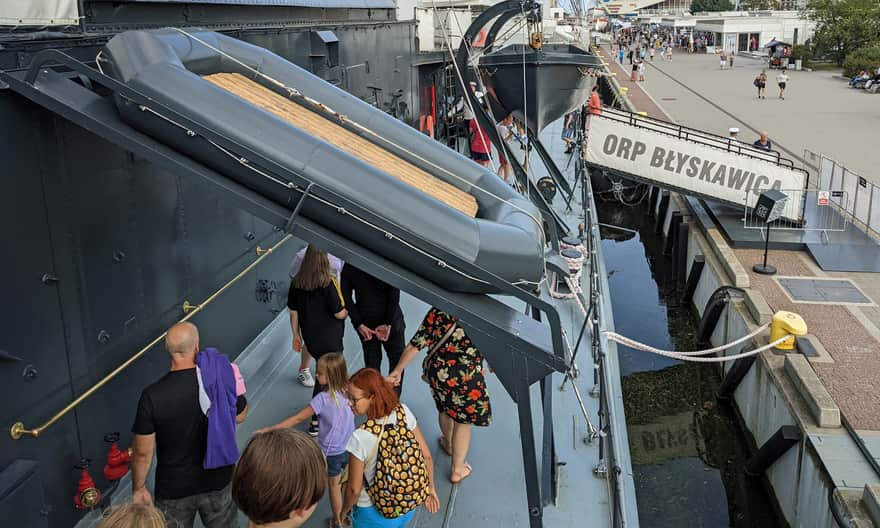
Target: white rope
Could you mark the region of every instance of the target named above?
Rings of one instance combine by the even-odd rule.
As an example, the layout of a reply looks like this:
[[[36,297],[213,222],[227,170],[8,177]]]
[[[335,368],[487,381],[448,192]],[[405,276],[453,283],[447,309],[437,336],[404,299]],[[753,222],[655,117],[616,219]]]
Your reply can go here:
[[[684,353],[678,353],[671,351],[660,350],[612,332],[603,332],[607,339],[637,350],[643,351],[678,360],[685,361],[708,363],[716,363],[732,361],[746,357],[752,356],[774,347],[793,336],[786,335],[768,344],[753,350],[729,356],[713,357],[696,357],[684,354],[707,353],[709,351],[704,351]]]
[[[212,50],[235,62],[254,74],[278,86],[284,90],[291,96],[301,97],[325,112],[330,113],[361,131],[411,156],[459,181],[467,187],[475,189],[487,195],[520,211],[533,221],[540,231],[544,240],[547,239],[542,220],[537,218],[524,208],[480,186],[476,183],[468,180],[443,167],[436,164],[407,149],[350,119],[322,103],[303,94],[296,89],[285,85],[281,82],[261,72],[199,38],[177,27],[167,29],[173,29],[202,44]]]
[[[608,332],[608,338],[612,340],[612,337],[622,339],[628,341],[627,346],[641,350],[654,353],[665,353],[683,356],[698,356],[712,354],[719,352],[743,343],[756,336],[771,325],[765,324],[757,328],[752,332],[729,343],[712,348],[703,350],[683,352],[679,351],[663,350],[652,347],[649,345],[643,344],[629,338],[613,332]],[[634,347],[632,344],[639,345]]]

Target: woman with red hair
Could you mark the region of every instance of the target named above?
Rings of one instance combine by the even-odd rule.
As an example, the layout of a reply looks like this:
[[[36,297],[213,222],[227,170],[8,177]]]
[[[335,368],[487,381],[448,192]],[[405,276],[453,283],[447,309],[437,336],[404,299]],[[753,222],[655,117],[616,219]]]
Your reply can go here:
[[[439,501],[434,484],[432,456],[414,415],[406,405],[401,403],[392,385],[375,369],[365,367],[350,377],[348,399],[355,414],[367,417],[367,421],[355,430],[348,442],[349,462],[349,478],[345,488],[342,512],[336,523],[342,524],[349,514],[354,528],[402,528],[411,520],[417,507],[423,504],[431,514],[439,511]]]

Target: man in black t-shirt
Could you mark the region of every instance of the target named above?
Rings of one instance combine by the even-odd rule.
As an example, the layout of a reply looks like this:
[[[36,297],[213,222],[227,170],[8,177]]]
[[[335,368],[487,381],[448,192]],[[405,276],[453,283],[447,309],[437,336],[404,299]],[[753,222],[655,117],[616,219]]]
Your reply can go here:
[[[207,470],[203,466],[207,444],[208,420],[199,403],[199,383],[197,379],[195,357],[199,350],[198,329],[192,323],[178,323],[168,330],[165,340],[166,347],[171,357],[171,371],[143,390],[132,430],[134,434],[132,464],[132,498],[135,503],[151,504],[153,499],[146,487],[146,480],[155,450],[157,457],[155,485],[155,504],[163,512],[171,525],[183,528],[192,528],[197,511],[205,528],[237,527],[237,510],[231,498],[230,485],[234,465]],[[241,394],[236,401],[236,422],[241,423],[247,415],[247,401]]]

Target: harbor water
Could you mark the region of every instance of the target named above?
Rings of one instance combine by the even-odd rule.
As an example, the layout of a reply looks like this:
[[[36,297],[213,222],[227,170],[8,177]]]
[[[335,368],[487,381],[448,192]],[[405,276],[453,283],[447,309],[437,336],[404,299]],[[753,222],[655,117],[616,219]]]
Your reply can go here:
[[[624,401],[641,526],[651,528],[708,527],[774,528],[782,525],[762,479],[747,477],[742,470],[748,457],[747,440],[740,428],[732,406],[715,399],[720,380],[716,367],[707,364],[687,363],[619,346]],[[672,281],[670,256],[663,255],[663,237],[655,233],[647,202],[638,191],[632,191],[624,204],[616,200],[599,201],[598,214],[601,223],[616,227],[602,227],[602,241],[617,332],[658,348],[687,351],[699,349],[695,334],[699,322],[691,307],[683,305]]]

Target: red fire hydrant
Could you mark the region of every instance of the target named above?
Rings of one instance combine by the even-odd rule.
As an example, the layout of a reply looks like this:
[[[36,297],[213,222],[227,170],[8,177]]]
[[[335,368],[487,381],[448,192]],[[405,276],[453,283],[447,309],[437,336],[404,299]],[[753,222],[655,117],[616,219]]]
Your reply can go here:
[[[104,467],[104,475],[106,480],[111,482],[119,480],[128,472],[130,464],[130,452],[121,450],[117,446],[120,434],[115,432],[104,436],[104,441],[111,444],[106,459],[106,463]]]
[[[77,489],[77,493],[74,497],[74,503],[76,508],[81,510],[90,509],[96,506],[101,501],[101,492],[97,488],[94,481],[88,471],[90,460],[84,458],[74,467],[81,470]]]

